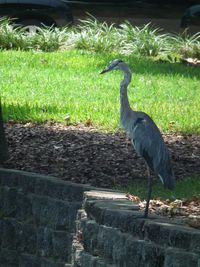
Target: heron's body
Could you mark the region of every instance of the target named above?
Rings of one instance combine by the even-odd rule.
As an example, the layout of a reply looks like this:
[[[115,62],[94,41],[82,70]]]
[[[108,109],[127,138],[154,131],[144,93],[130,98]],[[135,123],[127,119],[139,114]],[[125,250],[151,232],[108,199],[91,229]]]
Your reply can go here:
[[[133,145],[138,155],[143,157],[150,170],[154,172],[161,180],[165,188],[172,190],[174,187],[175,182],[169,153],[162,136],[158,128],[154,122],[146,113],[139,111],[135,111],[131,109],[128,99],[127,90],[128,86],[131,81],[131,72],[129,68],[125,63],[120,60],[114,60],[102,73],[109,71],[113,69],[121,69],[124,73],[124,78],[120,84],[120,121],[125,130],[130,137]],[[151,192],[151,178],[149,174],[149,191],[146,209],[145,212],[145,218],[148,214],[148,209]]]

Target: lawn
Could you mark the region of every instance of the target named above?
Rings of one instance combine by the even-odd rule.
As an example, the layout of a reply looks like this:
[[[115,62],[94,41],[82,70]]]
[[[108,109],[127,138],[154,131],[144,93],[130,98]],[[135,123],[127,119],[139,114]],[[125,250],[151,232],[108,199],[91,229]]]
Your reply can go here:
[[[178,63],[158,63],[149,58],[133,56],[120,56],[115,54],[101,53],[94,53],[85,51],[70,50],[50,53],[30,51],[29,52],[11,51],[1,51],[0,55],[1,95],[5,120],[11,120],[23,122],[32,121],[43,122],[48,120],[62,122],[68,117],[68,123],[73,123],[86,122],[89,118],[97,129],[112,131],[115,130],[119,122],[119,83],[122,78],[122,74],[118,72],[114,72],[103,75],[99,75],[100,71],[114,58],[121,58],[129,64],[133,74],[132,82],[129,87],[129,98],[133,109],[145,111],[152,117],[163,132],[200,133],[200,124],[199,120],[200,108],[200,73],[198,68],[194,68]]]
[[[194,196],[198,198],[200,201],[200,180],[198,176],[193,176],[183,180],[177,180],[175,190],[171,191],[164,189],[162,184],[158,181],[154,181],[154,184],[152,194],[152,198],[160,198],[163,200],[168,199],[172,201],[176,199],[190,199]],[[130,184],[125,188],[120,186],[116,186],[116,190],[117,189],[121,191],[128,192],[131,194],[138,196],[142,199],[145,199],[147,194],[147,183],[148,182],[144,181],[139,182],[137,181],[138,182],[133,182]]]

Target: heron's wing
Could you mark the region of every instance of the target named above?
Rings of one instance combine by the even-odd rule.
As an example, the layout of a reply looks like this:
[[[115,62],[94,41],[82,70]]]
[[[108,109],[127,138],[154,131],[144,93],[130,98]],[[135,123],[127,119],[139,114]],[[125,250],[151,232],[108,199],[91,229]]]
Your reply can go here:
[[[134,122],[131,133],[131,139],[137,153],[144,158],[147,163],[152,170],[154,170],[153,161],[153,159],[155,155],[158,151],[161,138],[159,132],[149,119],[143,118],[138,117],[136,121]]]
[[[166,178],[169,176],[173,176],[170,159],[169,153],[161,134],[158,128],[153,121],[148,115],[144,114],[142,117],[138,117],[135,121],[132,127],[131,136],[132,142],[134,146],[137,153],[144,158],[149,167],[160,177],[164,184],[168,183],[164,180],[166,179],[170,180],[171,178]]]

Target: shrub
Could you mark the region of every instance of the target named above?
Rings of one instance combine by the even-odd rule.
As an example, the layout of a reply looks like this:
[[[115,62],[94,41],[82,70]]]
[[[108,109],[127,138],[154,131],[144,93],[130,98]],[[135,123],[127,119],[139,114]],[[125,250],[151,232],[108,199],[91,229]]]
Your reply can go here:
[[[125,53],[133,53],[146,56],[156,56],[161,52],[168,51],[168,47],[166,41],[169,35],[165,34],[161,34],[161,29],[157,28],[153,28],[150,23],[145,25],[142,27],[133,26],[128,22],[124,22],[120,27],[121,40],[123,44],[122,49]]]
[[[10,20],[4,18],[0,20],[0,49],[12,49],[29,50],[31,49],[45,51],[53,51],[61,49],[75,48],[80,49],[97,52],[114,52],[124,54],[135,54],[145,56],[168,56],[175,54],[177,58],[182,57],[186,57],[200,58],[200,33],[191,36],[186,32],[179,34],[168,34],[164,33],[158,28],[154,28],[150,23],[145,25],[142,27],[133,26],[130,22],[126,21],[118,27],[113,24],[109,24],[105,22],[100,22],[90,15],[87,20],[81,20],[79,25],[72,27],[57,28],[49,27],[40,28],[35,32],[27,32],[26,27],[22,28],[12,24]]]
[[[10,20],[5,18],[1,18],[0,21],[0,48],[3,49],[21,49],[26,50],[30,48],[31,47],[31,43],[29,39],[26,38],[26,33],[22,28],[18,27],[14,27]]]
[[[200,32],[197,33],[193,35],[189,35],[186,30],[185,32],[181,33],[183,34],[175,35],[171,36],[170,41],[173,48],[173,51],[175,51],[183,57],[185,58],[190,57],[195,58],[199,58],[200,60]]]
[[[118,45],[118,33],[117,29],[114,24],[109,25],[105,22],[101,23],[93,17],[90,17],[86,20],[81,20],[81,24],[78,27],[76,32],[77,36],[76,40],[75,47],[79,49],[84,49],[92,51],[98,52],[111,51],[109,52],[117,51]]]

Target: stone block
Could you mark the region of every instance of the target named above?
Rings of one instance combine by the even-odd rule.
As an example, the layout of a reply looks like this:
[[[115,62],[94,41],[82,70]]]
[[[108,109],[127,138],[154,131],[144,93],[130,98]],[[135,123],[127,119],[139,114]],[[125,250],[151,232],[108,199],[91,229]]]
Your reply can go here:
[[[20,253],[22,252],[26,252],[34,254],[36,251],[36,230],[34,225],[29,224],[25,224],[17,222],[15,219],[10,219],[8,218],[2,222],[2,227],[3,231],[2,236],[2,247],[5,248],[12,250],[16,250]]]
[[[143,265],[145,267],[149,266],[150,267],[162,267],[164,266],[165,254],[165,249],[162,247],[150,242],[146,241],[143,243],[142,250],[140,256],[140,258],[138,262],[135,266],[141,266]],[[130,267],[132,266],[130,261]],[[140,240],[137,241],[140,242]],[[136,245],[137,247],[137,244]]]
[[[84,251],[94,256],[98,257],[102,257],[107,263],[111,263],[118,267],[125,265],[127,267],[137,267],[139,266],[144,267],[148,266],[155,267],[163,267],[164,261],[164,249],[152,243],[147,241],[134,238],[129,234],[123,233],[115,228],[97,225],[94,221],[86,221],[83,227],[83,243]]]
[[[18,181],[17,177],[21,174],[21,172],[7,169],[1,168],[0,169],[0,185],[3,186],[13,187],[17,187]]]
[[[65,186],[65,182],[63,181],[59,181],[59,183],[57,179],[55,179],[55,181],[51,179],[44,179],[43,177],[39,177],[36,182],[35,187],[35,194],[40,195],[47,196],[58,199],[62,199],[63,190],[63,186]]]
[[[37,179],[35,186],[35,193],[39,195],[43,195],[48,196],[54,198],[70,201],[82,201],[83,199],[83,193],[84,191],[92,189],[93,187],[85,185],[81,185],[66,181],[61,180],[54,177],[44,176],[38,176]]]
[[[2,239],[4,229],[3,228],[4,222],[1,218],[0,221],[0,247],[1,249]]]
[[[125,193],[122,193],[114,191],[106,191],[90,190],[92,191],[88,191],[84,192],[84,198],[87,202],[90,198],[90,200],[121,200],[126,200],[128,199]]]
[[[36,225],[40,225],[46,227],[48,227],[59,230],[65,230],[69,229],[70,224],[69,219],[69,215],[70,203],[66,201],[63,201],[42,196],[32,195],[31,204],[32,202],[32,209],[34,221]]]
[[[71,261],[72,243],[73,235],[65,231],[54,231],[52,237],[52,245],[53,249],[52,256],[55,258],[61,259],[65,261],[70,262]]]
[[[17,190],[16,188],[4,186],[5,187],[0,187],[0,216],[1,218],[6,217],[15,217],[16,213],[16,200]]]
[[[96,200],[90,200],[86,201],[84,207],[87,213],[88,218],[95,218],[96,222],[100,223],[101,224],[107,223],[107,221],[105,221],[105,213],[111,215],[112,219],[112,223],[120,224],[119,223],[119,218],[116,223],[116,219],[122,216],[123,216],[123,225],[124,223],[124,218],[130,216],[136,217],[138,214],[139,206],[130,201],[125,199],[119,200],[113,200],[107,199],[109,200],[100,200],[94,201]],[[114,220],[113,216],[114,217],[116,218]],[[119,217],[119,212],[120,214],[120,216]]]
[[[84,191],[88,191],[92,189],[94,189],[94,187],[86,185],[81,184],[77,184],[68,182],[68,184],[64,187],[63,188],[63,199],[68,199],[70,201],[78,201],[82,202],[83,200],[83,195]]]
[[[161,245],[165,244],[165,246],[171,245],[170,242],[170,236],[171,228],[174,225],[168,224],[165,221],[164,223],[150,220],[146,220],[143,228],[144,232],[144,237],[145,239],[155,243],[156,244]]]
[[[15,226],[15,234],[16,248],[18,252],[23,253],[23,252],[26,253],[35,254],[36,252],[36,246],[37,242],[36,233],[36,229],[35,225],[30,224],[26,224],[17,222],[14,226]]]
[[[70,265],[65,262],[59,261],[55,261],[57,260],[51,259],[41,258],[41,266],[39,267],[69,267],[67,266],[71,267],[71,265]]]
[[[38,257],[34,255],[26,254],[25,253],[20,255],[19,263],[19,267],[41,267],[41,261],[40,257]]]
[[[19,256],[17,252],[18,251],[6,249],[2,248],[4,249],[1,249],[0,254],[0,267],[18,267],[19,265]]]
[[[172,246],[176,248],[179,248],[188,250],[190,249],[190,245],[192,240],[192,235],[193,229],[179,226],[175,225],[171,227],[170,231],[169,242],[170,246]]]
[[[198,230],[196,230],[193,234],[192,232],[192,236],[190,245],[190,249],[191,251],[200,255],[200,231]]]
[[[79,264],[75,264],[71,266],[73,267],[116,267],[116,265],[105,262],[106,261],[98,256],[94,256],[84,252],[84,253],[81,254],[80,262],[80,266]]]
[[[37,230],[37,255],[40,256],[45,257],[49,257],[51,256],[53,252],[52,237],[52,229],[51,229],[47,227],[39,227]]]
[[[31,200],[29,194],[21,193],[23,192],[18,192],[16,200],[16,216],[17,220],[22,221],[28,223],[33,223],[33,219],[32,208]]]
[[[165,259],[164,253],[164,249],[161,247],[149,242],[138,240],[137,239],[136,248],[138,247],[138,243],[143,243],[141,247],[141,251],[137,251],[134,257],[133,256],[129,259],[129,264],[127,264],[127,267],[134,267],[141,266],[148,267],[146,266],[153,267],[163,267],[164,263],[164,257]],[[133,266],[131,258],[133,259],[134,258],[134,265]]]
[[[67,222],[69,222],[69,226],[70,232],[75,232],[76,226],[76,222],[77,214],[78,210],[82,207],[82,202],[72,201],[74,202],[69,202],[69,213],[68,217],[69,221]]]
[[[18,188],[19,192],[22,192],[26,194],[30,193],[34,193],[35,189],[35,184],[37,180],[37,174],[33,173],[23,172],[19,175],[18,176]]]
[[[15,229],[16,221],[15,219],[10,219],[8,218],[1,221],[2,236],[1,237],[1,244],[2,248],[4,248],[10,250],[15,250],[16,248],[16,233]]]
[[[20,262],[19,267],[69,267],[72,265],[68,265],[67,263],[61,261],[57,261],[52,258],[39,257],[34,255],[24,254],[23,253],[20,257]]]
[[[200,265],[200,255],[199,255],[182,250],[173,248],[168,248],[166,251],[165,259],[164,263],[164,267],[199,267]]]
[[[95,254],[97,250],[97,246],[98,242],[97,238],[99,230],[99,226],[98,225],[95,221],[91,220],[86,220],[85,218],[82,222],[81,226],[82,240],[83,246],[85,251],[90,253],[94,255],[96,255]]]

